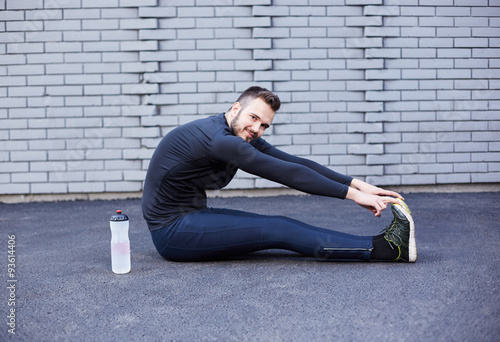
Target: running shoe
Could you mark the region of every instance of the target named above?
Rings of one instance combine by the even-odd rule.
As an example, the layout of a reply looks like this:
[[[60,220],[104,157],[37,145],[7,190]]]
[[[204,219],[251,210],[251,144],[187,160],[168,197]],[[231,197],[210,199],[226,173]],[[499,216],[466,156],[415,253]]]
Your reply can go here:
[[[417,257],[414,222],[408,207],[401,199],[397,200],[403,203],[399,204],[393,204],[392,207],[394,218],[390,225],[384,231],[384,237],[388,242],[391,248],[398,250],[398,255],[393,261],[415,262]]]

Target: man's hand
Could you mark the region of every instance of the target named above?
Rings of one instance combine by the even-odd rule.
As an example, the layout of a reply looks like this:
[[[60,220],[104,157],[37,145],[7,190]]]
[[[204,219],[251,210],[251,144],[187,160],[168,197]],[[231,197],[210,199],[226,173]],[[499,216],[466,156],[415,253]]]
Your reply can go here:
[[[357,179],[353,179],[350,186],[355,188],[362,192],[375,195],[384,196],[390,196],[400,198],[404,200],[404,199],[399,193],[392,191],[385,190],[381,188],[372,185]]]
[[[387,204],[390,203],[399,204],[395,197],[403,199],[401,195],[395,192],[382,189],[354,178],[348,191],[346,198],[350,199],[359,205],[371,211],[376,217],[380,217],[383,210],[387,208]]]

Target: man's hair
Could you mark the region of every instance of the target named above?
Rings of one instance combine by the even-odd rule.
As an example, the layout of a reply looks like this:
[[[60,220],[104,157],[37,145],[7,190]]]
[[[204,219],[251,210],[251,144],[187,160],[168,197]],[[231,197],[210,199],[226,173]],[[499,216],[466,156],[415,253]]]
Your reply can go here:
[[[240,103],[241,109],[245,108],[248,104],[248,102],[256,98],[258,98],[262,100],[271,107],[274,112],[278,111],[281,105],[281,101],[277,95],[266,89],[258,86],[252,86],[244,91],[239,97],[236,102]]]

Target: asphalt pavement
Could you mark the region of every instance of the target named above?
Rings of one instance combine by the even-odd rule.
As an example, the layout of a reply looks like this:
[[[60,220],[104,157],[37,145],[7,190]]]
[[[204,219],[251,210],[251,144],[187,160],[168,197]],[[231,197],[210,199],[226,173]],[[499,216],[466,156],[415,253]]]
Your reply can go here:
[[[141,212],[140,200],[80,201],[15,204],[0,204],[0,256],[0,341],[322,341],[498,341],[500,334],[500,193],[426,193],[404,194],[415,219],[418,257],[416,264],[356,261],[319,261],[288,251],[268,250],[229,260],[194,263],[166,262],[155,250]],[[263,214],[284,215],[315,225],[360,235],[375,235],[392,220],[392,213],[387,209],[379,219],[350,201],[314,196],[280,196],[257,198],[216,198],[209,201],[209,206],[239,209]],[[118,275],[111,273],[109,217],[119,208],[130,217],[132,268],[130,274]]]

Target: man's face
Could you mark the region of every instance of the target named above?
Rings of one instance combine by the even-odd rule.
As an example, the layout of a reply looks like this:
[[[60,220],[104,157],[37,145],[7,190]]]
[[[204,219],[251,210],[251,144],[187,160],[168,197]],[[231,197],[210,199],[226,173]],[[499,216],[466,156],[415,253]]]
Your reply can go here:
[[[240,137],[246,141],[250,142],[260,137],[264,134],[265,129],[269,128],[274,118],[275,113],[268,104],[267,104],[262,100],[257,98],[250,101],[243,110],[238,102],[234,104],[229,113],[228,121],[233,135]]]

